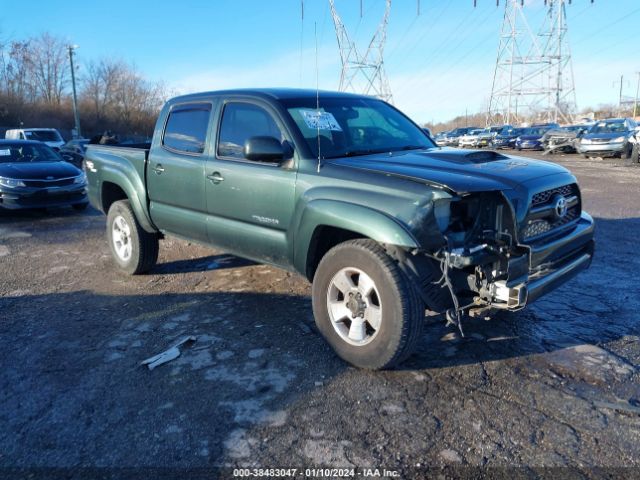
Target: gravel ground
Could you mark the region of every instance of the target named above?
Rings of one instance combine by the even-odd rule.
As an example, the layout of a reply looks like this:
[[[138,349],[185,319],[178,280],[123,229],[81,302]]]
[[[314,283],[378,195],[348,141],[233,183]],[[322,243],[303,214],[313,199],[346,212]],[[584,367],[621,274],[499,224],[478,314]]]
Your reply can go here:
[[[422,478],[435,473],[451,476],[487,475],[616,476],[627,478],[640,475],[640,343],[637,240],[640,236],[640,168],[620,166],[620,161],[586,160],[574,155],[547,157],[571,168],[581,183],[585,207],[597,220],[597,255],[591,269],[520,313],[466,321],[465,339],[439,317],[430,317],[419,350],[399,370],[369,373],[349,367],[336,357],[314,329],[307,280],[272,267],[259,265],[177,239],[162,241],[158,266],[148,275],[127,278],[113,266],[104,234],[105,217],[92,210],[81,214],[68,209],[0,214],[0,476],[14,478],[23,474],[69,478],[95,478],[109,475],[159,479],[162,473],[184,477],[199,472],[208,478],[233,477],[232,467],[261,468],[304,467],[355,468],[355,476],[366,474],[365,468],[387,469],[404,478]],[[176,360],[150,371],[139,362],[166,349],[188,334],[198,337]]]

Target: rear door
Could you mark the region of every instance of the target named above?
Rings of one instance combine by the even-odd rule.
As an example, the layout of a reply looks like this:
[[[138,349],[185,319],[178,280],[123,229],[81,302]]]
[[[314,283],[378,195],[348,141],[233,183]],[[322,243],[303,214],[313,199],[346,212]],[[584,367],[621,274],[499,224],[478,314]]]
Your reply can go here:
[[[163,129],[161,141],[154,143],[149,155],[149,162],[146,175],[151,217],[156,226],[161,230],[195,240],[207,241],[205,182],[205,167],[209,151],[207,147],[208,143],[213,105],[212,101],[200,101],[172,105],[168,113]]]
[[[296,175],[296,164],[294,159],[281,163],[270,163],[250,161],[244,157],[243,148],[246,139],[255,136],[271,136],[292,145],[290,137],[277,113],[268,104],[256,101],[227,99],[221,109],[215,150],[207,160],[206,171],[207,177],[206,186],[207,208],[209,213],[208,230],[210,242],[242,256],[263,262],[282,265],[288,264],[290,240],[287,233],[293,212]]]

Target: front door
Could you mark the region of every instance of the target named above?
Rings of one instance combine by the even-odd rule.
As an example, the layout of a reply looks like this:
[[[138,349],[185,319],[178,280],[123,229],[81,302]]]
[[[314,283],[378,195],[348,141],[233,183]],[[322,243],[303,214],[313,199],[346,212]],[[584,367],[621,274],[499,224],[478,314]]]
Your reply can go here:
[[[255,136],[272,136],[283,142],[290,141],[278,116],[266,106],[239,100],[226,102],[222,110],[215,151],[206,162],[206,190],[208,217],[208,232],[210,242],[238,255],[262,262],[282,265],[289,263],[289,248],[292,242],[287,234],[293,212],[296,175],[295,163],[290,161],[285,164],[249,161],[244,157],[243,148],[246,139]]]
[[[168,114],[161,141],[154,145],[149,155],[149,163],[147,167],[147,184],[150,203],[150,215],[156,226],[162,231],[205,242],[208,240],[206,224],[207,215],[205,189],[205,168],[208,151],[206,147],[212,108],[212,104],[207,102],[174,104]]]

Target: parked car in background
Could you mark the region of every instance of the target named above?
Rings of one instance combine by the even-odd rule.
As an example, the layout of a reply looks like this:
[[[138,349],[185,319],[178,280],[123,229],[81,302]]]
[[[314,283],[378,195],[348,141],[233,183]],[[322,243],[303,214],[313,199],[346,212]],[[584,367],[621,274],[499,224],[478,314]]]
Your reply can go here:
[[[470,147],[477,147],[479,134],[484,130],[480,129],[474,129],[463,135],[459,137],[458,146],[463,148]]]
[[[430,129],[426,127],[422,127],[423,132],[424,132],[431,141],[434,141],[434,137]]]
[[[586,158],[594,156],[603,157],[615,156],[627,159],[631,156],[633,145],[631,139],[635,136],[637,124],[632,118],[616,118],[596,122],[582,137],[577,147],[578,152]]]
[[[510,148],[515,148],[515,143],[517,138],[525,133],[526,128],[516,128],[507,126],[493,138],[492,142],[491,147],[495,149]]]
[[[71,206],[77,210],[84,210],[88,205],[86,176],[82,171],[63,160],[60,154],[45,144],[40,142],[24,140],[0,140],[0,208],[9,209],[40,208],[59,206]]]
[[[449,132],[445,138],[445,144],[448,146],[458,146],[460,137],[468,133],[472,130],[478,129],[478,127],[461,127],[453,130]]]
[[[559,128],[558,123],[546,123],[544,124],[535,124],[526,129],[524,133],[517,137],[515,144],[516,151],[525,149],[534,150],[543,150],[542,138],[547,131]]]
[[[544,149],[549,152],[559,151],[566,153],[575,153],[580,139],[585,132],[592,126],[583,124],[581,125],[570,125],[550,130],[543,135],[542,140],[542,144]]]
[[[73,139],[69,141],[60,149],[60,153],[64,160],[68,162],[81,169],[82,169],[82,163],[87,146],[89,143],[89,139]]]
[[[477,147],[480,148],[492,146],[492,142],[496,135],[500,132],[506,127],[511,127],[507,125],[501,126],[491,126],[486,128],[482,130],[477,139]]]
[[[57,130],[53,128],[28,128],[24,129],[11,129],[6,131],[5,136],[6,139],[21,140],[30,140],[43,142],[55,150],[59,150],[65,143],[63,138]]]
[[[629,164],[640,164],[640,126],[637,126],[633,135],[630,141],[632,144],[632,151]]]
[[[437,145],[441,147],[446,146],[446,138],[449,132],[448,131],[444,131],[439,133],[435,135],[434,140],[436,144]]]
[[[78,139],[74,139],[70,140],[63,145],[60,150],[62,152],[73,152],[78,153],[83,155],[86,151],[87,146],[89,143],[89,139],[80,138]]]

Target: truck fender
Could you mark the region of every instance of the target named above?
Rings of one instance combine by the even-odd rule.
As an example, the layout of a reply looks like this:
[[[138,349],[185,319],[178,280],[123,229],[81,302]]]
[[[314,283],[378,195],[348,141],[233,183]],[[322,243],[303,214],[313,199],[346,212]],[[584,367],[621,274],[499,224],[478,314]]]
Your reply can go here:
[[[114,184],[121,188],[125,193],[129,201],[137,219],[143,229],[150,233],[154,233],[158,231],[153,224],[148,214],[146,203],[146,197],[144,200],[139,197],[138,191],[146,191],[146,186],[141,182],[138,174],[133,168],[128,169],[124,172],[120,170],[124,167],[123,163],[118,165],[118,169],[113,169],[110,165],[106,164],[101,167],[101,177],[100,192],[102,192],[102,187],[105,182],[109,182]],[[136,185],[131,182],[130,177],[135,179]]]
[[[394,245],[411,249],[419,247],[417,241],[407,229],[395,219],[379,211],[364,206],[336,200],[327,200],[322,199],[309,201],[302,213],[297,235],[294,242],[294,267],[300,272],[305,272],[312,238],[316,229],[323,226],[339,228],[353,232],[381,243]]]

